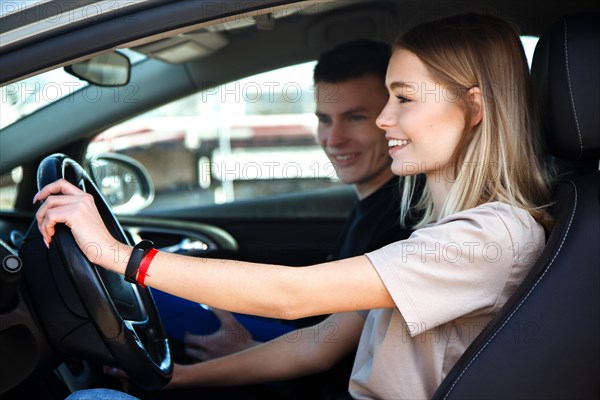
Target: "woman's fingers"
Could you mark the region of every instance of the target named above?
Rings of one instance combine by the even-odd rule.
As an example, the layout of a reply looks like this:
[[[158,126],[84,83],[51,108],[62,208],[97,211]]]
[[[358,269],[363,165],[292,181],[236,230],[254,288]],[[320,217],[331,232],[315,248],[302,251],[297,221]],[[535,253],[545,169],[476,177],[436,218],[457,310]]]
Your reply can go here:
[[[83,191],[63,179],[43,187],[35,196],[34,201],[44,201],[36,213],[38,227],[46,245],[49,246],[56,231],[56,225],[62,223],[68,226],[82,251],[89,247],[95,249],[94,262],[99,262],[103,252],[108,253],[111,247],[115,242],[105,225],[96,207],[93,196]]]
[[[70,206],[81,200],[73,196],[61,196],[51,195],[50,197],[46,197],[45,201],[36,213],[36,218],[39,229],[47,245],[49,244],[55,232],[55,225],[58,223],[68,223],[68,218],[71,212]]]
[[[64,180],[59,180],[42,188],[34,197],[34,202],[43,201],[36,214],[36,221],[45,243],[48,248],[56,231],[56,225],[62,223],[69,227],[79,247],[90,261],[119,273],[123,273],[127,258],[118,256],[122,251],[128,256],[131,251],[129,246],[119,243],[108,230],[96,206],[94,197]]]
[[[80,195],[85,193],[64,179],[61,179],[45,186],[33,197],[33,204],[40,200],[45,202],[40,208],[36,214],[36,218],[38,223],[38,227],[44,239],[46,245],[48,247],[54,233],[56,223],[66,222],[67,221],[57,219],[61,214],[53,212],[53,217],[56,213],[55,219],[48,219],[47,216],[49,210],[69,203],[73,200],[65,196],[52,197],[50,201],[48,197],[57,194]],[[45,204],[47,200],[49,204]]]
[[[57,194],[76,195],[84,193],[83,191],[70,183],[64,179],[60,179],[43,187],[33,198],[33,204],[37,201],[43,201],[49,196],[53,194]]]
[[[44,204],[37,210],[36,217],[38,227],[48,247],[55,232],[55,226],[59,223],[64,223],[71,228],[73,228],[74,221],[81,220],[93,221],[95,216],[94,213],[94,201],[92,196],[82,191],[78,190],[78,192],[70,191],[77,195],[51,195],[44,197],[47,194],[40,190],[41,198],[45,199]],[[48,191],[57,189],[57,187],[50,188],[46,187]]]

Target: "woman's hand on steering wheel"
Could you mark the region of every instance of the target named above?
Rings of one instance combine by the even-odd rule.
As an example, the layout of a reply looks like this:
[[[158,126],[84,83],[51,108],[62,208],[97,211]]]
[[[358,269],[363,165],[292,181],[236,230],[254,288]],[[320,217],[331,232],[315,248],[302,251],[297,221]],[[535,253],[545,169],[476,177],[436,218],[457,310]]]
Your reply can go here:
[[[106,267],[111,266],[110,257],[112,253],[109,249],[113,249],[117,242],[108,231],[96,207],[93,196],[83,191],[64,179],[60,179],[43,187],[34,197],[33,202],[42,201],[43,203],[36,213],[37,225],[48,248],[56,231],[56,224],[63,223],[69,227],[80,249],[85,253],[89,249],[88,259],[96,264]]]

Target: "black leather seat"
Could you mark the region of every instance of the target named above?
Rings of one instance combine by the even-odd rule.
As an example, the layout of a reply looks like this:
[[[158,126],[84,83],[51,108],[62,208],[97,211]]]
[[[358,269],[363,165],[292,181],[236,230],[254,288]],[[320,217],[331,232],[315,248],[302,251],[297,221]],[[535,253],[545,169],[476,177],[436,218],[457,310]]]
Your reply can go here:
[[[434,399],[565,399],[600,398],[600,174],[598,170],[600,155],[600,15],[571,15],[563,18],[550,27],[536,46],[532,70],[536,103],[541,117],[540,125],[550,152],[563,167],[565,173],[556,185],[555,227],[540,258],[531,273],[507,305],[467,350],[436,391]]]

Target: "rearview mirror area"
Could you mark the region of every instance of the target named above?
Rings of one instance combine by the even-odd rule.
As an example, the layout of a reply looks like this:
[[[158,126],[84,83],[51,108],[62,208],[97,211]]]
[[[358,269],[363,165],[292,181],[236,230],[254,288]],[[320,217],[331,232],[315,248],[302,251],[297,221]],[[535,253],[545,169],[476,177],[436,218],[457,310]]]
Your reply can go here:
[[[155,190],[148,172],[143,165],[134,159],[125,155],[110,153],[105,153],[93,157],[88,160],[86,168],[89,175],[116,214],[133,214],[148,206],[154,200]]]
[[[131,67],[131,63],[128,57],[121,53],[113,52],[96,56],[86,60],[64,67],[65,71],[73,75],[78,78],[98,86],[109,87],[114,87],[123,86],[129,83]]]

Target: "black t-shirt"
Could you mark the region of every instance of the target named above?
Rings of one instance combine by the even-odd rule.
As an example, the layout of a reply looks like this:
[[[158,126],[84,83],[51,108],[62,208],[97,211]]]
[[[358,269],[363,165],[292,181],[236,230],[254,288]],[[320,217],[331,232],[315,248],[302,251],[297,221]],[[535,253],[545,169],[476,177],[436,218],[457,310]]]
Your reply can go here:
[[[377,249],[394,242],[408,238],[413,230],[400,226],[400,181],[399,177],[394,177],[378,190],[364,199],[357,201],[348,217],[342,233],[332,253],[327,259],[336,260],[361,255]]]

